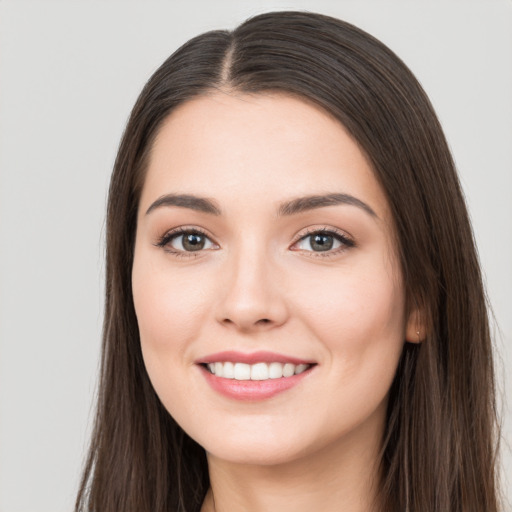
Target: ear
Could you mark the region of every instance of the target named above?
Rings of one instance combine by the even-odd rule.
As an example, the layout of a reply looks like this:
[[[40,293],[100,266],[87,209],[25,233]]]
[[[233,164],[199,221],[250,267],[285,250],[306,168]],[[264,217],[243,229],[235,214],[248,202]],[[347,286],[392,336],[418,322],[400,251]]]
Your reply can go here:
[[[422,309],[416,306],[410,312],[406,322],[405,331],[405,341],[412,343],[420,343],[426,338],[427,332],[426,333],[425,317],[424,313]]]

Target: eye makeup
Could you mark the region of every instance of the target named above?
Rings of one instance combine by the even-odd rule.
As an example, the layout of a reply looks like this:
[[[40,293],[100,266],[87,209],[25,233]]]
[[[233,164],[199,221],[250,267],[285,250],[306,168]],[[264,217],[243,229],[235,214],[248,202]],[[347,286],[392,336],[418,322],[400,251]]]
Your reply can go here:
[[[305,233],[301,233],[291,245],[290,250],[304,253],[311,257],[332,257],[356,246],[355,242],[345,233],[335,228],[329,227],[322,228],[309,228]],[[166,232],[154,245],[163,249],[167,253],[179,257],[196,257],[207,251],[216,250],[220,248],[205,231],[197,227],[179,227]]]

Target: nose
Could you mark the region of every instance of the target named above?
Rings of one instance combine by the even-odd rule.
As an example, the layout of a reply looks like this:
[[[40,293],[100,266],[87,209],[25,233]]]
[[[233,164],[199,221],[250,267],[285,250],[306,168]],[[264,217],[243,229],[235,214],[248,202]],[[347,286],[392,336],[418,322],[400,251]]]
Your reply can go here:
[[[288,317],[288,311],[286,297],[286,291],[283,286],[282,274],[273,262],[266,251],[259,252],[247,250],[239,253],[226,261],[226,268],[219,276],[220,280],[219,299],[217,311],[217,320],[226,327],[249,333],[269,330],[285,323]]]

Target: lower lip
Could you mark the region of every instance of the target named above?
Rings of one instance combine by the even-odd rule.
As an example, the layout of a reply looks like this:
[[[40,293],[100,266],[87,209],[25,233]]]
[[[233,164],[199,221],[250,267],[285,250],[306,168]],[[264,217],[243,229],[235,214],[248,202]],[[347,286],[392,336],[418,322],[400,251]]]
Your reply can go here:
[[[297,375],[275,379],[271,379],[259,381],[245,380],[240,380],[217,377],[202,366],[201,368],[206,380],[213,390],[229,398],[244,401],[256,401],[268,399],[297,385],[304,377],[310,373],[313,367],[311,367],[305,371]]]

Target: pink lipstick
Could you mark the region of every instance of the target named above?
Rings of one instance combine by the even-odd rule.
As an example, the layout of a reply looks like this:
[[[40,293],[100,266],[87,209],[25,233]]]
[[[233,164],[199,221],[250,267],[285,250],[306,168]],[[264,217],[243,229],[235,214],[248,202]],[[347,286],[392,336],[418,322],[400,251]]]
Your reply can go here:
[[[246,401],[254,401],[267,399],[293,387],[309,374],[316,363],[312,361],[270,352],[255,352],[250,354],[232,351],[227,351],[210,355],[196,361],[209,385],[216,391],[223,395],[234,399]]]

